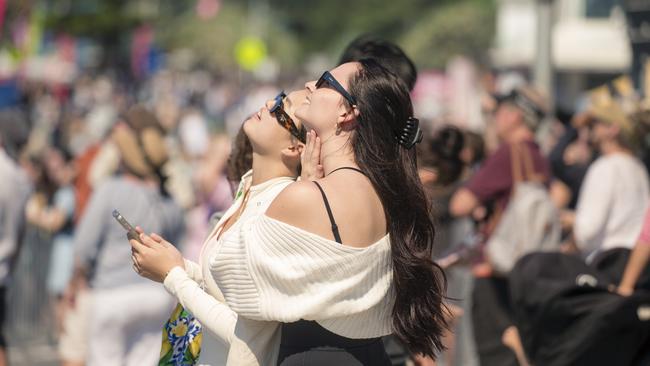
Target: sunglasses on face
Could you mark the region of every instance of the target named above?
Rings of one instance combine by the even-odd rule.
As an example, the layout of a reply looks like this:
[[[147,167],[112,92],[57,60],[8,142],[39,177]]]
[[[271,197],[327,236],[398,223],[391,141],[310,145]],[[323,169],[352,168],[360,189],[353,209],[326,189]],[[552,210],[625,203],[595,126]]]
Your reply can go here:
[[[335,89],[341,95],[349,102],[352,107],[356,106],[356,101],[354,97],[346,91],[343,87],[334,77],[329,71],[325,71],[316,83],[316,88],[319,88],[324,85],[328,85]]]
[[[274,104],[269,110],[270,113],[274,115],[278,123],[300,141],[305,143],[306,139],[306,134],[304,129],[298,129],[290,116],[289,116],[284,109],[283,101],[286,96],[283,90],[274,98]]]

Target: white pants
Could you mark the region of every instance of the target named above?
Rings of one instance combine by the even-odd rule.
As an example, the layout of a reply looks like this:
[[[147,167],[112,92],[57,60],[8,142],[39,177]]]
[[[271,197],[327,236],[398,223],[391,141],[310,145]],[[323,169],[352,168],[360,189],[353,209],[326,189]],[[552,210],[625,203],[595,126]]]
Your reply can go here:
[[[174,303],[171,296],[165,291],[162,285],[153,282],[149,284],[140,284],[111,289],[101,289],[93,290],[89,337],[88,366],[115,366],[119,365],[132,366],[139,366],[158,365],[162,335],[162,327],[171,314]]]
[[[83,363],[86,359],[88,339],[88,329],[92,292],[85,289],[80,291],[76,296],[76,303],[74,308],[66,309],[63,319],[63,326],[62,333],[59,338],[59,354],[62,360],[72,362],[79,362]]]

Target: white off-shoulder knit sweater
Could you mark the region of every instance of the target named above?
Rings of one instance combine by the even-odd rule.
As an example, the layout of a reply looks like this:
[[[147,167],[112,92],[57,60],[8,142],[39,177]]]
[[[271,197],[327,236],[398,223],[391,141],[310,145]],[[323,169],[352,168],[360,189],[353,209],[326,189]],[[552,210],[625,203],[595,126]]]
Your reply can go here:
[[[186,272],[179,267],[174,268],[165,280],[165,287],[181,301],[204,325],[231,345],[228,356],[228,365],[275,365],[279,343],[279,322],[293,322],[301,319],[314,320],[334,333],[351,338],[373,338],[391,333],[391,311],[393,303],[392,284],[392,269],[390,259],[390,242],[388,236],[365,248],[356,248],[343,245],[260,214],[254,217],[243,217],[228,232],[236,231],[240,240],[225,240],[211,249],[209,263],[211,275],[226,301],[227,306],[214,299],[206,299],[201,290]],[[230,309],[238,314],[234,330],[231,317],[223,308]]]
[[[226,248],[216,255],[213,270],[216,281],[230,307],[241,316],[256,320],[273,320],[283,322],[293,322],[301,319],[314,320],[330,331],[349,338],[368,338],[381,336],[391,333],[390,316],[392,302],[390,294],[392,277],[388,236],[365,248],[357,248],[343,245],[271,218],[264,214],[242,226],[244,240]]]

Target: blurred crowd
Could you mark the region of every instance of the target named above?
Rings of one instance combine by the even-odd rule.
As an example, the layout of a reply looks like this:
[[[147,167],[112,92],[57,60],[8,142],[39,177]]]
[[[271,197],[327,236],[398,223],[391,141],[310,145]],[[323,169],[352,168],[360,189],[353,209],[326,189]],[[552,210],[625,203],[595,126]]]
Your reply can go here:
[[[577,280],[581,273],[595,276],[592,285],[604,291],[597,296],[628,296],[649,283],[639,283],[640,272],[648,273],[647,255],[637,255],[640,264],[634,269],[625,269],[631,248],[648,246],[641,230],[647,230],[650,187],[648,182],[650,122],[648,106],[638,96],[619,92],[614,85],[585,91],[583,107],[571,113],[561,112],[549,113],[549,105],[541,93],[529,85],[520,84],[505,94],[483,94],[482,106],[485,123],[483,133],[442,125],[420,148],[420,175],[431,194],[438,219],[438,261],[446,270],[449,282],[448,295],[452,300],[452,321],[455,331],[449,341],[450,348],[442,357],[450,364],[469,365],[590,364],[631,363],[641,353],[628,340],[613,343],[610,333],[609,345],[596,352],[597,342],[576,337],[573,331],[588,333],[593,324],[601,324],[597,317],[586,319],[604,300],[598,297],[586,298],[572,292],[584,285]],[[630,330],[644,325],[640,322],[628,329],[630,335],[646,338]],[[635,271],[631,285],[621,281]],[[603,282],[598,271],[608,272],[609,278]],[[625,317],[609,308],[609,317]],[[626,357],[625,362],[615,350],[616,346]],[[588,264],[599,270],[586,269],[581,264]],[[566,258],[573,262],[564,268]],[[546,272],[537,268],[543,262]],[[623,77],[618,83],[630,81]]]
[[[280,84],[289,91],[290,83],[256,83],[244,88],[233,79],[204,70],[182,71],[161,69],[143,82],[131,83],[107,73],[81,76],[70,85],[52,85],[26,80],[16,81],[19,96],[15,104],[0,110],[0,181],[17,183],[0,185],[1,202],[0,213],[5,227],[0,228],[0,283],[5,305],[16,302],[3,290],[11,285],[10,273],[19,265],[28,266],[23,256],[27,245],[47,253],[45,266],[16,272],[25,276],[40,271],[44,280],[43,308],[55,325],[52,330],[63,364],[84,365],[87,349],[94,342],[102,343],[106,357],[126,346],[142,349],[142,353],[159,346],[161,326],[174,305],[161,286],[139,278],[131,269],[130,250],[123,230],[109,215],[116,208],[135,226],[161,233],[173,243],[179,243],[186,258],[196,259],[215,215],[230,207],[240,171],[228,158],[242,121],[278,91]],[[483,73],[472,85],[471,96],[463,106],[477,113],[454,114],[453,105],[421,122],[426,128],[424,141],[418,145],[420,177],[431,198],[437,225],[437,260],[448,275],[452,330],[446,338],[448,348],[438,364],[458,365],[497,365],[526,364],[526,353],[512,317],[504,272],[493,266],[485,247],[495,235],[516,235],[517,227],[499,228],[520,181],[537,182],[557,213],[557,252],[574,253],[589,261],[605,250],[635,247],[650,198],[648,171],[650,164],[650,105],[620,81],[586,93],[578,108],[570,112],[552,110],[547,98],[524,80],[506,83],[498,72],[479,68]],[[21,223],[42,234],[16,240]],[[426,114],[427,99],[420,95],[415,106]],[[86,298],[90,292],[95,299],[92,306]]]
[[[129,334],[109,334],[104,324],[100,324],[102,310],[91,305],[86,295],[90,286],[96,299],[104,290],[107,299],[132,297],[135,304],[150,303],[144,310],[148,314],[137,314],[129,304],[123,310],[132,314],[128,319],[150,318],[150,340],[141,346],[144,350],[159,347],[161,322],[171,311],[164,290],[139,278],[130,267],[130,249],[123,230],[109,215],[116,208],[134,225],[164,233],[182,246],[185,257],[196,260],[208,230],[210,217],[230,207],[237,182],[228,179],[227,165],[232,141],[244,119],[278,89],[260,82],[241,91],[233,82],[218,78],[203,70],[180,72],[162,70],[138,85],[122,82],[109,74],[85,75],[66,87],[23,79],[14,80],[16,102],[0,111],[2,171],[2,180],[16,183],[3,185],[2,213],[13,212],[3,223],[11,230],[3,231],[3,284],[8,284],[9,266],[24,268],[15,274],[24,278],[13,282],[19,288],[38,282],[46,282],[35,298],[17,299],[25,289],[16,288],[9,303],[13,308],[27,302],[40,303],[35,312],[47,312],[44,317],[53,319],[52,336],[60,346],[62,360],[83,363],[87,341],[95,336],[86,333],[83,319],[92,318],[106,337],[129,338]],[[32,249],[45,254],[41,262],[25,261],[25,257]],[[169,213],[163,218],[153,218],[150,212],[158,203],[160,212]],[[39,235],[21,239],[22,227]],[[116,313],[115,304],[102,300],[109,312]],[[36,320],[31,325],[38,329],[45,324]]]

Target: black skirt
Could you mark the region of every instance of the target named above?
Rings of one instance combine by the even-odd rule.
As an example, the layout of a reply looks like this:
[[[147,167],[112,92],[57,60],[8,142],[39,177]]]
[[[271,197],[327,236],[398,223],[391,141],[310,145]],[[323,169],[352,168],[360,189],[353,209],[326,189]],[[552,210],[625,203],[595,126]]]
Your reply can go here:
[[[324,328],[314,321],[301,320],[293,323],[286,323],[282,325],[282,334],[278,360],[277,364],[283,366],[306,366],[335,365],[339,366],[358,365],[391,366],[390,361],[381,338],[361,339],[353,339],[344,337],[331,332]]]

